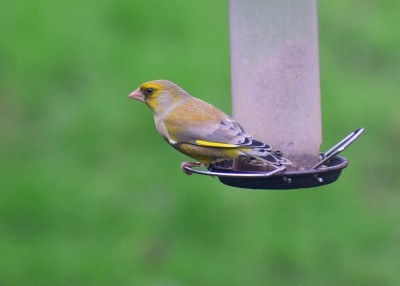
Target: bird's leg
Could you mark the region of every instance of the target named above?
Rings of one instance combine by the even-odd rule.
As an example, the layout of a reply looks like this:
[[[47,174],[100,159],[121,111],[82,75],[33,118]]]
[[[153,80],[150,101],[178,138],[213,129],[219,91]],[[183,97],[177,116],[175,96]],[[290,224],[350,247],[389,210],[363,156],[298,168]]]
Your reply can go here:
[[[193,173],[191,171],[186,169],[185,167],[190,167],[188,168],[201,166],[201,163],[199,162],[182,162],[180,166],[180,168],[185,174],[190,175]]]

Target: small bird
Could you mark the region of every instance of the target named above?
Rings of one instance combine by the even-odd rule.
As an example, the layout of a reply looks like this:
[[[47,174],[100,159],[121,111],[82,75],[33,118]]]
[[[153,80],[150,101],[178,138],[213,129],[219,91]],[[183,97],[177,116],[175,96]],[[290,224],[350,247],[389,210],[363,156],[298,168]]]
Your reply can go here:
[[[183,162],[180,167],[182,171],[189,175],[192,173],[184,167],[207,166],[212,163],[244,156],[258,159],[273,167],[285,170],[284,166],[292,163],[283,156],[282,152],[273,150],[266,144],[254,139],[245,131],[243,127],[232,118],[217,108],[206,102],[190,95],[184,90],[172,82],[165,80],[154,80],[142,84],[127,97],[144,102],[153,112],[156,129],[163,138],[173,147],[184,154],[199,161],[197,162]]]

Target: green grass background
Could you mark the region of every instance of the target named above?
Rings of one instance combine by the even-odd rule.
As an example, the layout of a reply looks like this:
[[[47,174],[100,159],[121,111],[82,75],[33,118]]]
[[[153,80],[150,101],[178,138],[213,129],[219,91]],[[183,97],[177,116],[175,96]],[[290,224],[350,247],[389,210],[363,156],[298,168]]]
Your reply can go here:
[[[227,1],[109,1],[48,1],[0,1],[0,285],[155,285],[400,285],[400,181],[399,177],[400,105],[400,35],[398,31],[400,7],[398,0],[374,1],[320,1],[319,6],[319,24],[323,126],[323,151],[358,127],[367,128],[362,137],[344,153],[351,163],[337,183],[323,187],[294,191],[253,191],[228,187],[211,178],[194,175],[188,178],[177,167],[186,158],[165,144],[156,132],[150,111],[142,105],[127,98],[128,93],[147,80],[163,78],[177,82],[192,94],[212,103],[230,113],[229,51]]]

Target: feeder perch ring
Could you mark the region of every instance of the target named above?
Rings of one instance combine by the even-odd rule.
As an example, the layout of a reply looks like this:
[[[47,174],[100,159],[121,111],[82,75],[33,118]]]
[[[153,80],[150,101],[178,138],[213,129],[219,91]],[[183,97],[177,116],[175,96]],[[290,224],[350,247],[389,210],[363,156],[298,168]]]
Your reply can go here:
[[[321,160],[311,168],[306,170],[288,170],[276,169],[268,172],[242,171],[238,171],[231,168],[232,164],[232,160],[228,160],[214,164],[211,164],[207,170],[200,169],[195,167],[183,167],[188,171],[197,174],[218,177],[221,182],[227,185],[236,187],[254,189],[271,189],[282,190],[317,187],[335,182],[339,177],[343,169],[347,167],[348,163],[347,159],[337,155],[343,151],[360,136],[364,129],[360,128],[347,136],[325,153],[320,153]]]

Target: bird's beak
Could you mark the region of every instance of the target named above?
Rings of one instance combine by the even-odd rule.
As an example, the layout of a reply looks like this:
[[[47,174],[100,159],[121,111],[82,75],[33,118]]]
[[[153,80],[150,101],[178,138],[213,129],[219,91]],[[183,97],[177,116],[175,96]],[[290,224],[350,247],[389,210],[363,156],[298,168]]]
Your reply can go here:
[[[128,97],[139,101],[143,101],[144,103],[144,97],[142,93],[139,89],[136,89],[136,90],[131,93],[130,93]]]

